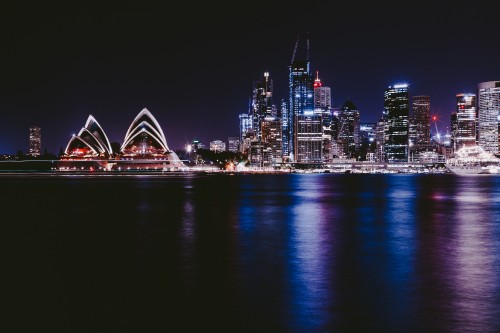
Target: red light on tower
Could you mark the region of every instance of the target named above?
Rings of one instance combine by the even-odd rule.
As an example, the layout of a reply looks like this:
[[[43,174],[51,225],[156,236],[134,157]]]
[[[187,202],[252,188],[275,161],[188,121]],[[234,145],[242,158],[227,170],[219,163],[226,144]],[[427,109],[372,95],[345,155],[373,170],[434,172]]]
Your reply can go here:
[[[317,75],[313,85],[314,88],[320,87],[322,86],[321,82],[319,78],[319,71],[317,71]]]

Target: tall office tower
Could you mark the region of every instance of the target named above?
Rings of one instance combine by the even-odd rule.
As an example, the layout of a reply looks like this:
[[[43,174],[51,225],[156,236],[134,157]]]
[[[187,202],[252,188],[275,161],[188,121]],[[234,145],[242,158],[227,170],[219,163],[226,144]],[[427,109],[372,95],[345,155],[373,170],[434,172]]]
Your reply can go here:
[[[316,115],[309,111],[308,113],[296,116],[295,128],[294,132],[295,134],[295,139],[294,146],[295,150],[294,154],[296,158],[296,162],[309,163],[317,163],[322,162],[322,122],[321,115]]]
[[[453,111],[450,116],[450,146],[451,146],[453,150],[455,146],[456,148],[456,139],[458,132],[457,116],[457,112],[455,111]]]
[[[341,108],[339,115],[339,130],[337,142],[339,146],[339,152],[341,152],[343,157],[356,157],[357,153],[359,150],[360,139],[359,135],[360,127],[360,114],[353,102],[348,99]]]
[[[236,153],[239,152],[240,148],[240,139],[237,137],[228,137],[228,151]]]
[[[387,131],[385,120],[385,116],[382,116],[376,124],[375,133],[376,149],[375,158],[377,162],[385,162],[384,143],[385,145],[385,134]]]
[[[312,114],[314,110],[313,95],[313,79],[310,72],[309,49],[309,39],[305,40],[307,41],[305,52],[303,52],[305,48],[300,48],[299,37],[296,42],[289,68],[289,102],[288,115],[287,117],[288,123],[287,127],[289,131],[288,136],[288,150],[290,154],[289,159],[291,161],[295,161],[296,159],[293,155],[297,150],[294,145],[297,140],[295,131],[297,127],[296,123],[299,115]]]
[[[375,161],[376,138],[376,123],[360,123],[360,129],[359,133],[360,143],[360,151],[359,155],[362,161],[363,160]],[[368,158],[366,154],[372,154],[373,158]]]
[[[430,136],[431,138],[430,129],[430,96],[412,96],[412,113],[411,122],[415,130],[414,135],[415,133],[414,141],[412,141],[412,145],[419,147],[424,147],[430,145]]]
[[[456,95],[456,106],[457,126],[453,149],[456,151],[465,146],[471,146],[476,145],[476,95],[469,93],[461,93]]]
[[[323,85],[319,77],[319,73],[317,70],[316,74],[316,78],[313,83],[314,93],[314,113],[322,116],[323,138],[323,150],[322,154],[325,161],[329,161],[332,157],[331,151],[332,149],[332,136],[333,132],[332,127],[332,118],[331,95],[331,88]]]
[[[34,126],[30,128],[29,135],[29,150],[28,154],[35,157],[40,156],[41,152],[41,128],[36,126]]]
[[[262,126],[261,129],[262,133],[263,151],[262,155],[264,165],[273,165],[277,163],[282,163],[282,129],[281,122],[278,118],[272,117],[265,117],[262,122]]]
[[[319,70],[316,73],[316,78],[313,83],[314,93],[314,109],[315,113],[320,111],[329,110],[331,107],[331,88],[323,85],[319,77]]]
[[[478,103],[477,118],[478,144],[488,152],[495,154],[499,151],[498,128],[498,121],[500,106],[500,81],[490,81],[488,82],[483,82],[478,84]]]
[[[240,148],[240,152],[247,155],[249,159],[251,158],[251,154],[252,142],[257,142],[258,144],[258,141],[254,140],[255,136],[254,135],[253,128],[249,128],[244,134],[241,141]]]
[[[339,116],[341,109],[340,107],[332,107],[331,116],[331,123],[332,137],[332,141],[335,142],[338,138],[339,131],[340,127]]]
[[[251,106],[252,122],[252,126],[254,129],[257,141],[261,139],[261,124],[262,120],[266,117],[272,116],[273,111],[272,100],[272,93],[273,89],[272,80],[269,75],[269,72],[264,72],[262,79],[254,82],[253,87],[253,92]]]
[[[395,84],[397,85],[387,87],[384,93],[384,102],[386,129],[384,147],[385,161],[388,162],[408,162],[408,147],[409,125],[409,93],[407,84]]]
[[[240,142],[243,142],[243,139],[245,138],[247,131],[248,133],[251,128],[252,130],[252,120],[249,114],[240,114],[239,117],[239,126]]]

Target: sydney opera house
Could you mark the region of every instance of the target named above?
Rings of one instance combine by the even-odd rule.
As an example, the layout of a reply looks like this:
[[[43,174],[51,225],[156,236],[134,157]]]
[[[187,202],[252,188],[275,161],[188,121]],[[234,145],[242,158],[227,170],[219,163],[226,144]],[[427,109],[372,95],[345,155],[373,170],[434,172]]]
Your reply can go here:
[[[165,136],[158,122],[145,107],[135,118],[130,125],[125,135],[123,143],[120,147],[113,148],[104,130],[93,116],[89,115],[84,127],[77,134],[71,137],[58,163],[57,169],[61,171],[139,171],[178,171],[184,168],[184,164],[179,158],[175,152],[169,149]]]

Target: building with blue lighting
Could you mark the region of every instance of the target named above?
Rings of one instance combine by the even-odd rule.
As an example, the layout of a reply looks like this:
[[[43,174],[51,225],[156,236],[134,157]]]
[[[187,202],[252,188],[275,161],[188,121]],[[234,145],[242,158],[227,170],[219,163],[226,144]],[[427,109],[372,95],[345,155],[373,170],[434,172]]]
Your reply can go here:
[[[284,147],[283,153],[285,158],[292,162],[296,161],[297,149],[295,145],[297,141],[296,134],[298,116],[314,114],[314,81],[310,71],[309,48],[309,41],[307,38],[305,46],[300,44],[300,38],[297,39],[289,67],[289,101],[288,114],[286,118],[287,122],[286,126],[283,126],[284,131],[283,138],[287,143]]]

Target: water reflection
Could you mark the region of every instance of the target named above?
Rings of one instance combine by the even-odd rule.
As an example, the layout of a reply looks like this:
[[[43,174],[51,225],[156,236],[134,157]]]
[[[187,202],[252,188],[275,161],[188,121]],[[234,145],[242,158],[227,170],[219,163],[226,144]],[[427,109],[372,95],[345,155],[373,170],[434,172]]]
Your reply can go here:
[[[313,332],[319,329],[324,330],[331,324],[328,314],[334,297],[331,287],[333,283],[329,268],[330,261],[334,253],[329,220],[333,214],[331,208],[325,203],[325,199],[332,195],[328,189],[324,179],[317,175],[295,178],[294,191],[290,194],[295,197],[296,204],[289,208],[291,212],[289,223],[290,227],[288,242],[288,281],[290,296],[290,313],[287,321],[290,328],[294,331],[306,331]]]
[[[6,301],[16,313],[16,324],[27,326],[25,317],[36,318],[36,328],[51,327],[65,331],[137,331],[300,332],[499,332],[500,325],[500,177],[458,177],[451,175],[381,175],[290,174],[286,175],[209,176],[157,178],[107,178],[7,179],[1,183],[6,194],[1,202],[10,252],[5,271],[13,291]]]
[[[491,208],[490,195],[499,190],[488,185],[483,178],[467,178],[460,181],[455,198],[457,204],[453,216],[456,228],[456,236],[453,240],[453,249],[449,254],[449,259],[452,263],[449,274],[451,294],[451,299],[455,313],[455,319],[453,328],[457,331],[468,332],[493,332],[499,327],[500,319],[500,304],[498,279],[499,273],[499,246],[498,235],[492,232],[499,221],[498,216]]]

